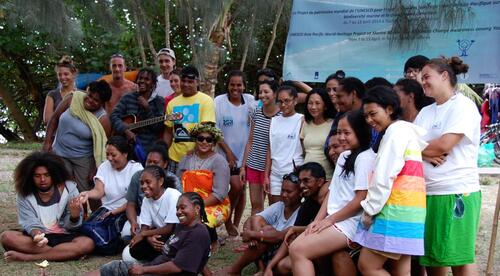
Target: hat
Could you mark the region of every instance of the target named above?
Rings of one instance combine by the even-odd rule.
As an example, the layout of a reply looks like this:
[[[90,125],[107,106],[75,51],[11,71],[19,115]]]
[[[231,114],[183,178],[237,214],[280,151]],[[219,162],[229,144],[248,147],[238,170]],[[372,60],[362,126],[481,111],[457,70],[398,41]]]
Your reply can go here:
[[[206,132],[211,134],[216,142],[223,140],[223,135],[220,129],[217,128],[213,122],[202,122],[198,124],[190,131],[190,136],[194,138],[200,134],[198,133]]]
[[[157,52],[156,57],[159,57],[161,55],[167,55],[171,57],[172,59],[176,59],[175,54],[173,50],[169,48],[163,48],[161,49]]]
[[[184,78],[195,79],[199,79],[199,73],[197,69],[193,66],[190,65],[186,66],[181,70],[181,76],[180,74],[181,79]]]

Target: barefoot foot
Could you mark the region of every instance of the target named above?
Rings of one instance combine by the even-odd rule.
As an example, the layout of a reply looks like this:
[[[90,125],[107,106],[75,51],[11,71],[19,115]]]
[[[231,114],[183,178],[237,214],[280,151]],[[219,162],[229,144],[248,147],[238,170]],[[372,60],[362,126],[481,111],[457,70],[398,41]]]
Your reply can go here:
[[[29,261],[29,256],[30,255],[15,251],[8,251],[4,253],[4,258],[6,262],[25,261]]]

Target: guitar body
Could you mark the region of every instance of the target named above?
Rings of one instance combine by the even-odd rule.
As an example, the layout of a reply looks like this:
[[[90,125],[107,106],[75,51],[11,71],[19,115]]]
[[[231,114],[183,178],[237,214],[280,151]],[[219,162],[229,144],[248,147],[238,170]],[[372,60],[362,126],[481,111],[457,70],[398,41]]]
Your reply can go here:
[[[122,118],[122,122],[128,125],[130,125],[136,123],[137,123],[137,119],[136,116],[131,114],[132,115],[126,115],[126,116]]]

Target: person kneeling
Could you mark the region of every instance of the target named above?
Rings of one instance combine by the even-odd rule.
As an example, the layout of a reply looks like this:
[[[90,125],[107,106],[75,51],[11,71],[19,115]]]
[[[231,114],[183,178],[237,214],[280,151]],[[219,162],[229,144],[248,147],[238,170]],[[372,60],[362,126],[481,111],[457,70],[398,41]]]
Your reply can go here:
[[[232,265],[224,270],[225,275],[240,275],[243,268],[255,261],[262,259],[266,263],[271,260],[284,238],[290,227],[294,225],[300,208],[301,194],[299,184],[299,180],[296,174],[292,173],[283,175],[283,181],[281,189],[281,201],[274,203],[263,211],[249,218],[243,226],[242,239],[245,243],[235,250],[243,251],[243,255]]]
[[[141,265],[123,261],[113,261],[102,266],[99,271],[93,271],[86,274],[89,275],[140,275],[144,274],[181,275],[196,275],[201,272],[208,260],[210,249],[210,237],[207,229],[203,222],[207,220],[203,200],[196,192],[189,192],[181,195],[176,206],[177,211],[176,214],[179,220],[179,224],[175,224],[173,233],[162,248],[162,254],[157,257],[151,262]]]
[[[5,250],[4,256],[6,261],[31,261],[45,259],[51,261],[62,261],[79,258],[93,251],[94,243],[90,238],[80,236],[74,232],[81,226],[83,213],[82,202],[80,202],[76,183],[69,180],[69,174],[65,169],[63,161],[57,156],[51,153],[34,152],[21,161],[14,171],[14,179],[17,196],[17,209],[19,222],[24,232],[14,231],[5,231],[1,236],[1,243]]]

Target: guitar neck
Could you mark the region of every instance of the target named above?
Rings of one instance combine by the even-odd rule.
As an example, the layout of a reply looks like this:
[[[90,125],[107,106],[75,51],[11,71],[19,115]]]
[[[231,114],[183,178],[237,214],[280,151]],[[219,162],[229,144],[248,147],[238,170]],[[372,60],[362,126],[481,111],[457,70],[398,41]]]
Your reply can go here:
[[[162,122],[168,119],[169,117],[169,115],[163,115],[161,116],[152,118],[141,121],[131,124],[128,125],[128,129],[132,130],[135,129]]]

